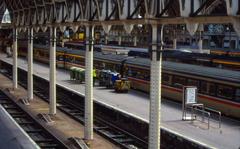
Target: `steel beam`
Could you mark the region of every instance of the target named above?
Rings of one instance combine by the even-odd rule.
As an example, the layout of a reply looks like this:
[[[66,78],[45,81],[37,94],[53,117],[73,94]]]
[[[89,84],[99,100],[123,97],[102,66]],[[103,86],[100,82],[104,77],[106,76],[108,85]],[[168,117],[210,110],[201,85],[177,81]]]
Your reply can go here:
[[[28,98],[29,100],[33,100],[33,28],[28,28]]]
[[[50,94],[49,99],[50,103],[50,107],[49,114],[51,115],[55,115],[56,113],[56,27],[50,27],[50,35],[51,33],[50,40],[51,40],[50,43],[50,92],[49,92]]]
[[[160,129],[161,109],[161,84],[162,64],[162,44],[161,42],[160,47],[159,49],[158,40],[158,25],[152,25],[152,41],[151,60],[151,70],[150,89],[150,114],[149,121],[150,119],[149,128],[149,141],[148,148],[151,149],[160,149]],[[162,26],[160,40],[162,41],[162,37],[163,31],[162,32],[163,28]]]
[[[18,40],[17,42],[18,38],[18,32],[17,28],[14,28],[13,30],[14,34],[13,45],[13,89],[17,89],[18,87],[18,70],[17,72],[18,66],[16,65],[18,65],[17,61],[18,55],[18,49],[17,51],[18,47],[18,42],[17,44]]]
[[[85,83],[86,81],[85,90],[85,111],[84,115],[85,119],[84,134],[84,138],[86,141],[90,141],[93,140],[93,72],[92,74],[93,68],[93,45],[94,31],[94,27],[90,26],[86,26],[86,43],[85,68],[86,68],[85,75]]]
[[[185,24],[186,22],[186,20],[188,20],[194,23],[205,24],[225,24],[232,23],[232,18],[240,18],[237,16],[198,16],[196,17],[181,17],[167,18],[169,17],[161,18],[149,18],[133,19],[117,20],[101,21],[97,20],[89,21],[84,20],[75,22],[71,22],[53,23],[44,23],[42,26],[41,24],[35,25],[31,25],[31,27],[53,26],[57,27],[60,26],[80,26],[87,25],[96,26],[100,26],[105,23],[105,24],[110,25],[128,24],[134,24],[132,25],[143,24],[160,24],[158,25],[165,24]],[[21,25],[17,27],[26,27]]]

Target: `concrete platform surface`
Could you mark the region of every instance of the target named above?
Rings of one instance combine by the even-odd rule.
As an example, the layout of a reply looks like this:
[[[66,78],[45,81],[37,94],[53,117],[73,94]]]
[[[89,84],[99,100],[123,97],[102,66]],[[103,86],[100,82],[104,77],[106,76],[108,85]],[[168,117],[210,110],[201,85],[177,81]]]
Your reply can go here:
[[[58,138],[69,147],[72,148],[72,144],[68,139],[68,138],[73,137],[83,138],[84,134],[84,127],[78,122],[74,120],[65,114],[58,110],[57,109],[57,114],[53,119],[54,122],[50,124],[45,123],[44,121],[38,118],[38,114],[40,113],[44,113],[48,114],[49,112],[49,104],[35,96],[34,95],[34,100],[30,102],[29,106],[22,105],[20,106],[32,116],[36,118],[42,125],[43,126]],[[118,148],[118,147],[99,135],[94,133],[94,140],[91,144],[91,148],[104,149],[114,149]],[[27,93],[26,90],[21,87],[20,87],[15,91],[11,91],[10,94],[12,96],[17,100],[20,98],[26,98]],[[10,80],[1,74],[0,75],[1,84],[0,82],[0,88],[11,88],[12,84]]]
[[[211,121],[209,131],[207,128],[207,124],[199,121],[192,123],[188,121],[181,121],[182,115],[181,104],[177,103],[167,100],[162,100],[161,113],[161,125],[165,128],[200,143],[205,144],[211,148],[234,149],[240,149],[240,122],[236,120],[225,117],[222,117],[222,125],[221,129],[217,129],[218,125],[215,121]],[[148,121],[149,117],[149,95],[144,93],[132,90],[127,94],[118,94],[110,89],[106,89],[102,87],[94,87],[94,100],[99,101],[118,108],[122,110],[137,116]],[[80,93],[80,94],[84,94],[84,84],[79,84],[73,81],[70,81],[69,72],[65,70],[59,69],[57,71],[57,84],[68,88]],[[35,62],[33,66],[34,70],[34,74],[48,80],[49,78],[49,69],[48,65],[43,64]],[[18,58],[19,67],[22,69],[27,70],[27,61],[22,58]],[[11,64],[12,64],[12,59],[5,56],[6,55],[1,54],[0,59]]]

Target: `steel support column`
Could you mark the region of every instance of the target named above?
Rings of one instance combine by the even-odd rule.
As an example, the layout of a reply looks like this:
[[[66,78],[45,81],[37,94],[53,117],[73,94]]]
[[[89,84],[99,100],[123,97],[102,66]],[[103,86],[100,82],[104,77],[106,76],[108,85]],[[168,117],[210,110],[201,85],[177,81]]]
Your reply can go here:
[[[33,100],[33,28],[29,28],[28,31],[28,98],[29,100]]]
[[[120,46],[122,42],[122,36],[120,34],[118,40],[118,45]]]
[[[85,65],[85,69],[86,67],[85,76],[86,83],[85,88],[85,112],[84,114],[85,118],[84,137],[85,140],[89,141],[93,139],[93,72],[92,74],[93,68],[93,43],[94,31],[94,27],[90,26],[86,26],[86,46]]]
[[[108,43],[108,36],[109,35],[105,34],[105,42],[104,40],[106,46]]]
[[[13,31],[14,35],[13,39],[14,37],[13,42],[13,89],[17,89],[18,87],[18,70],[17,72],[18,66],[16,65],[18,65],[17,61],[18,55],[18,49],[17,51],[18,47],[18,42],[17,44],[18,40],[17,42],[18,36],[18,32],[17,28],[14,28]]]
[[[173,48],[174,50],[177,49],[177,39],[175,37],[173,40]]]
[[[158,42],[158,26],[156,25],[152,25],[152,39],[151,68],[151,72],[150,91],[150,116],[149,121],[150,119],[149,130],[149,149],[159,149],[160,147],[160,127],[161,109],[161,84],[162,64],[162,52],[161,54],[162,48],[162,43],[159,45],[161,46],[159,49]],[[162,26],[160,40],[162,41],[163,30]]]
[[[202,53],[203,51],[203,40],[201,39],[199,39],[198,48],[199,46],[199,52]]]
[[[50,103],[50,107],[49,114],[51,115],[55,115],[56,113],[56,27],[50,27],[50,41],[51,39],[50,44],[50,93],[49,91],[50,95],[49,97]]]
[[[202,32],[200,30],[200,35],[198,45],[200,54],[201,53],[203,52],[203,45]]]
[[[137,36],[134,36],[134,45],[136,48],[137,44]]]

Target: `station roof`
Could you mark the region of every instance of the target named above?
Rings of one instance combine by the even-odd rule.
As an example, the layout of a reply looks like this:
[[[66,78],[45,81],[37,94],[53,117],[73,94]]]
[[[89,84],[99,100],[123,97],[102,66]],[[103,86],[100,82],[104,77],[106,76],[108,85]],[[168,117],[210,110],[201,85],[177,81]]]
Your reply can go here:
[[[125,24],[142,24],[152,22],[152,23],[179,24],[185,22],[184,17],[186,21],[186,17],[195,22],[205,22],[203,23],[212,22],[210,23],[219,22],[230,22],[230,18],[226,15],[236,16],[239,15],[239,2],[230,0],[192,0],[194,1],[186,0],[137,0],[133,1],[121,0],[46,0],[0,0],[1,7],[0,8],[0,20],[6,8],[9,10],[13,24],[18,27],[23,26],[28,26],[59,25],[59,24],[66,25],[73,23],[80,25],[89,24],[100,25],[105,24],[119,24],[119,20]],[[205,16],[211,16],[210,20],[209,18]]]

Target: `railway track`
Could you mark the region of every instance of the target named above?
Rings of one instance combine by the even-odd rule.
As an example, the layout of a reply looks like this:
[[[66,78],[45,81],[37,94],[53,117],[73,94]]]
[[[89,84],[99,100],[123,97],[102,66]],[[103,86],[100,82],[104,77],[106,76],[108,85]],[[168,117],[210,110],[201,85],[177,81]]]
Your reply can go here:
[[[36,142],[36,143],[40,148],[47,149],[67,149],[67,147],[60,141],[54,136],[41,126],[34,118],[29,115],[20,107],[12,100],[11,100],[9,96],[7,96],[4,92],[0,90],[0,103],[3,107],[19,125],[32,139],[32,140]]]
[[[118,145],[122,148],[127,148],[125,149],[133,148],[142,149],[147,148],[147,142],[146,142],[116,126],[113,124],[105,120],[99,115],[95,112],[94,121],[94,131],[106,138],[110,140],[112,142]],[[65,113],[74,119],[82,124],[84,124],[84,108],[83,103],[79,102],[79,100],[74,100],[62,91],[58,91],[57,94],[57,105],[58,109]],[[48,89],[46,89],[46,85],[41,82],[41,84],[35,82],[35,87],[34,91],[36,95],[48,102]]]

